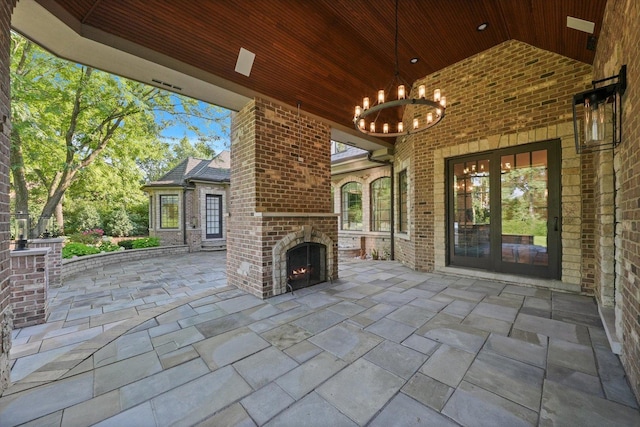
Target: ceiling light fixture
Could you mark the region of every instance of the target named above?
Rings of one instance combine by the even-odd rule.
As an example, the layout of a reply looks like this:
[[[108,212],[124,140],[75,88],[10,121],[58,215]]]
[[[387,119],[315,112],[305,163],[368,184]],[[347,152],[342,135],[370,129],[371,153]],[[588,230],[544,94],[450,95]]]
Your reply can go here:
[[[488,25],[487,21],[477,26],[477,31],[483,31],[487,29]]]
[[[412,64],[416,64],[419,60],[419,58],[415,57],[414,57],[410,59],[410,63]]]
[[[433,100],[426,99],[426,88],[424,84],[418,86],[417,91],[412,91],[410,85],[400,77],[398,62],[398,0],[395,1],[395,74],[385,89],[378,90],[375,105],[371,102],[369,97],[363,98],[362,105],[355,106],[355,114],[353,120],[356,129],[367,135],[378,137],[395,137],[413,134],[423,131],[439,123],[445,117],[446,103],[446,98],[442,96],[440,89],[435,89]],[[397,99],[389,100],[393,96],[391,92],[397,87]],[[410,105],[414,107],[409,111],[404,111]],[[409,122],[405,125],[405,119]]]

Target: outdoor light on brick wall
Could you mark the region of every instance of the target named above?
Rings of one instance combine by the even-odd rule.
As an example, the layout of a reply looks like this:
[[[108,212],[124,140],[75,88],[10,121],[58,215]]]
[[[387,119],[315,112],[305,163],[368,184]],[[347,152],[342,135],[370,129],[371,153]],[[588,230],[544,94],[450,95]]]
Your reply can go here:
[[[398,0],[396,0],[395,7],[395,74],[385,89],[378,90],[376,98],[372,98],[378,101],[373,105],[369,97],[364,97],[361,105],[356,106],[353,121],[356,129],[365,134],[378,137],[395,137],[417,133],[425,130],[439,123],[445,117],[446,103],[446,97],[441,95],[440,89],[435,89],[433,100],[427,98],[425,85],[419,85],[417,92],[412,96],[408,96],[411,86],[400,77],[398,61]],[[408,121],[407,126],[402,122],[406,117]],[[410,106],[414,106],[410,111],[405,110]]]
[[[16,243],[15,250],[23,250],[27,249],[28,224],[28,218],[16,218],[16,229],[17,227],[16,236]]]
[[[592,82],[593,89],[573,96],[573,117],[575,142],[577,154],[615,148],[621,141],[622,125],[622,105],[621,98],[626,89],[626,65],[623,65],[619,74],[614,76]],[[616,83],[605,85],[601,84],[616,79]]]

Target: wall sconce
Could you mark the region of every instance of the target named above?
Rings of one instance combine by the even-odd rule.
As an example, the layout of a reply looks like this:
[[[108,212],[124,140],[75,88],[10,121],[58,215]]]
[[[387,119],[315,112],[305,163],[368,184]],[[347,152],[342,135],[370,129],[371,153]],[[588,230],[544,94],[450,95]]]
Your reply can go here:
[[[17,218],[16,221],[17,232],[16,235],[17,239],[16,240],[15,250],[23,250],[27,249],[28,223],[27,218]]]
[[[612,149],[621,142],[622,122],[622,103],[621,98],[626,89],[626,65],[623,65],[618,75],[595,81],[591,81],[594,89],[574,95],[573,100],[573,115],[575,144],[577,154]],[[615,79],[617,82],[603,86],[602,83]]]

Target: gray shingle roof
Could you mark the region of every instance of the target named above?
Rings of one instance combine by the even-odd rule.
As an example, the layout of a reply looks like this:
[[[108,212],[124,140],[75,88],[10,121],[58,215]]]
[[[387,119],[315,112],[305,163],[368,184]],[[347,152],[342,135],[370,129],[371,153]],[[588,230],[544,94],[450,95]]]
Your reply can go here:
[[[212,182],[224,182],[228,183],[230,180],[230,169],[219,166],[226,166],[226,162],[216,159],[210,160],[200,159],[189,157],[183,161],[159,179],[148,183],[144,187],[167,186],[181,186],[193,180]]]
[[[347,150],[333,154],[332,153],[331,160],[332,163],[337,163],[351,159],[358,158],[366,158],[368,155],[368,151],[355,147],[351,146],[347,146]]]

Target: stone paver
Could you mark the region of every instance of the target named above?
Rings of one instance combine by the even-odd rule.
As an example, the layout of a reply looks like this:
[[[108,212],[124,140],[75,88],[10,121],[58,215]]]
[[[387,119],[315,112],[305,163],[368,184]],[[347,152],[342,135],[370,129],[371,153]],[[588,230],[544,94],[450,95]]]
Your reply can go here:
[[[14,383],[0,399],[0,426],[93,425],[104,426],[358,426],[468,425],[481,426],[557,425],[640,426],[638,406],[617,356],[611,353],[592,298],[465,277],[415,272],[395,262],[354,261],[340,264],[340,279],[263,301],[225,284],[225,253],[198,253],[108,266],[70,279],[51,293],[52,314],[50,323],[14,331],[12,352]]]

